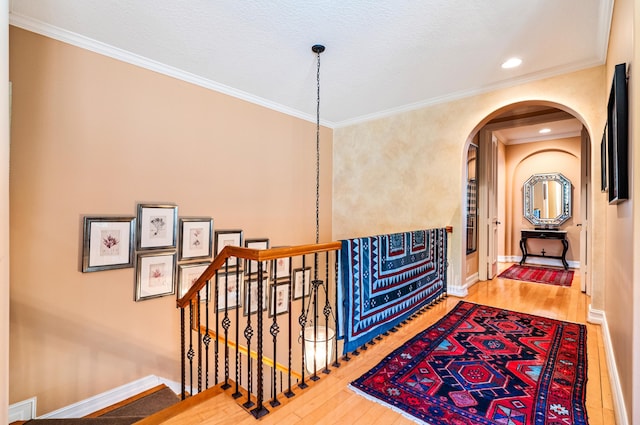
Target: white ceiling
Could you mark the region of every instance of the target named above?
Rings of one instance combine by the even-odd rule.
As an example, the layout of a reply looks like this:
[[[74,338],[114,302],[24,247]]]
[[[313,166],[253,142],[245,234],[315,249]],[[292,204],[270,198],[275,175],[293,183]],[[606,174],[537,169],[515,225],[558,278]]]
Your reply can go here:
[[[320,43],[327,47],[321,58],[321,123],[336,127],[541,78],[603,64],[606,54],[613,0],[393,0],[194,0],[181,2],[174,0],[12,0],[10,6],[10,24],[207,87],[312,121],[316,120],[316,58],[310,46]],[[500,64],[513,55],[524,60],[518,69],[502,70]]]

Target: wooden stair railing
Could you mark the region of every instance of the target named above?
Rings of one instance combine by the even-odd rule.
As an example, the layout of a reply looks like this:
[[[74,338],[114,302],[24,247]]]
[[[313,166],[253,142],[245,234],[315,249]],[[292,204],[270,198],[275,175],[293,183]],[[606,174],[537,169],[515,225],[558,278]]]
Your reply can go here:
[[[219,375],[219,358],[224,357],[224,382],[221,389],[229,389],[232,381],[236,384],[235,399],[248,394],[243,406],[258,419],[269,412],[264,405],[264,380],[270,381],[272,399],[270,403],[272,407],[278,406],[276,382],[280,383],[280,392],[286,397],[293,397],[291,378],[296,379],[298,389],[305,389],[305,346],[304,338],[297,338],[301,341],[300,374],[292,369],[292,335],[294,326],[300,325],[300,336],[307,325],[312,322],[315,336],[323,314],[325,327],[333,326],[337,330],[337,321],[334,312],[338,299],[329,301],[329,291],[337,295],[338,254],[341,247],[341,242],[330,242],[320,244],[283,247],[261,250],[229,246],[224,248],[185,294],[177,300],[177,306],[181,311],[182,395],[186,395],[187,361],[189,365],[188,375],[191,383],[189,391],[192,395],[202,391],[203,373],[205,391],[209,386],[209,344],[214,342],[214,379],[217,386]],[[244,282],[238,278],[246,271],[251,276],[251,266],[246,270],[240,271],[243,264],[248,261],[258,265],[257,276],[263,276],[256,281],[257,291],[257,312],[252,310],[240,317],[239,306],[228,307],[225,299],[220,299],[218,278],[224,277],[224,292],[222,296],[226,296],[229,276],[235,273],[238,299]],[[277,314],[271,314],[270,306],[264,291],[283,283],[278,281],[276,259],[289,261],[287,313],[289,323],[278,322]],[[291,275],[292,259],[302,263],[302,269],[311,268],[307,282],[301,286],[309,286],[309,292],[303,292],[301,301],[295,306],[300,308],[300,316],[293,321],[293,284]],[[276,354],[279,345],[284,344],[277,341],[277,335],[283,325],[288,331],[288,366],[278,362]],[[273,337],[273,360],[264,354],[264,333]],[[324,373],[329,373],[328,364],[316,366],[314,356],[312,380],[317,380],[318,367],[324,366]],[[215,331],[210,324],[210,301],[214,302],[215,318]],[[215,290],[209,290],[201,308],[201,292],[209,283],[209,289],[215,284]],[[334,338],[332,347],[326,347],[335,352],[336,362],[332,364],[337,367],[338,345]],[[268,311],[272,324],[265,329],[264,311]],[[235,362],[235,379],[230,379],[230,362]],[[235,328],[235,342],[228,334],[232,321]],[[193,386],[194,368],[194,357],[197,371],[197,389]],[[283,373],[288,377],[288,389],[283,392]],[[243,377],[242,367],[246,367],[246,386],[241,388]],[[306,267],[307,256],[313,256],[313,267]],[[229,258],[236,258],[237,267],[229,267]],[[325,267],[324,280],[319,278],[321,265]],[[319,298],[319,287],[324,288],[324,301]],[[263,270],[263,264],[271,263],[271,271]],[[246,339],[247,345],[242,345],[239,340],[241,336]],[[271,369],[271,375],[265,375],[264,367]],[[255,336],[257,351],[251,348]],[[220,307],[220,301],[225,301],[222,314]],[[252,300],[243,296],[242,304]],[[263,280],[266,276],[267,284],[263,289]],[[231,358],[230,351],[235,352],[235,359]],[[240,333],[241,325],[245,325],[244,332]],[[257,370],[253,373],[253,360]],[[333,275],[329,272],[333,264]],[[224,350],[222,354],[219,349],[221,345]],[[221,335],[220,326],[225,330]],[[312,316],[309,311],[312,305]],[[194,335],[197,340],[194,346]]]

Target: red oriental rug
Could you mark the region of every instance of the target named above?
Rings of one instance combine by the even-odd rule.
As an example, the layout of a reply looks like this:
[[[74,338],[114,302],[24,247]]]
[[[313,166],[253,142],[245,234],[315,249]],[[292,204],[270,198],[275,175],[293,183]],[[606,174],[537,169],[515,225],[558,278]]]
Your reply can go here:
[[[542,267],[522,266],[515,264],[510,267],[501,273],[498,277],[508,279],[563,286],[570,287],[572,282],[574,271],[570,270],[558,269]]]
[[[438,322],[420,333],[390,354],[372,369],[352,383],[350,387],[363,396],[397,410],[416,422],[434,425],[454,425],[503,424],[515,425],[588,424],[585,406],[586,360],[586,325],[565,322],[461,301],[456,307]]]

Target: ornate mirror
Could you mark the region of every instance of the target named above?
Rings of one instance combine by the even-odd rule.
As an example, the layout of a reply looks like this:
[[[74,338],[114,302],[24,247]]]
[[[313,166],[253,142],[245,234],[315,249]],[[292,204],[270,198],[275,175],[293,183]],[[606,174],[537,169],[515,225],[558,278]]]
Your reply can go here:
[[[524,213],[524,217],[535,226],[545,227],[546,228],[559,226],[571,217],[571,184],[570,180],[560,173],[544,173],[532,175],[523,185]]]

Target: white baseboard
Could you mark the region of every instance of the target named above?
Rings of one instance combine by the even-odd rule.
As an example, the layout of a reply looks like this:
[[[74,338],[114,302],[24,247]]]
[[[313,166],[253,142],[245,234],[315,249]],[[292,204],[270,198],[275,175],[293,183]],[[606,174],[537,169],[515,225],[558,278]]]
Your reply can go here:
[[[605,312],[601,310],[594,309],[589,305],[588,319],[589,323],[600,324],[602,333],[605,355],[613,399],[615,417],[617,425],[629,425],[626,407],[624,401],[622,390],[614,354]]]
[[[37,401],[36,397],[32,397],[32,398],[10,405],[8,411],[8,424],[16,421],[24,421],[34,419],[36,416],[36,405]]]
[[[85,416],[96,411],[112,405],[142,392],[161,384],[165,384],[175,392],[179,394],[181,385],[178,383],[152,375],[140,379],[86,399],[38,417],[38,419],[57,418],[76,418]]]
[[[465,283],[465,289],[467,289],[469,288],[479,281],[479,273],[477,272],[467,277]]]

